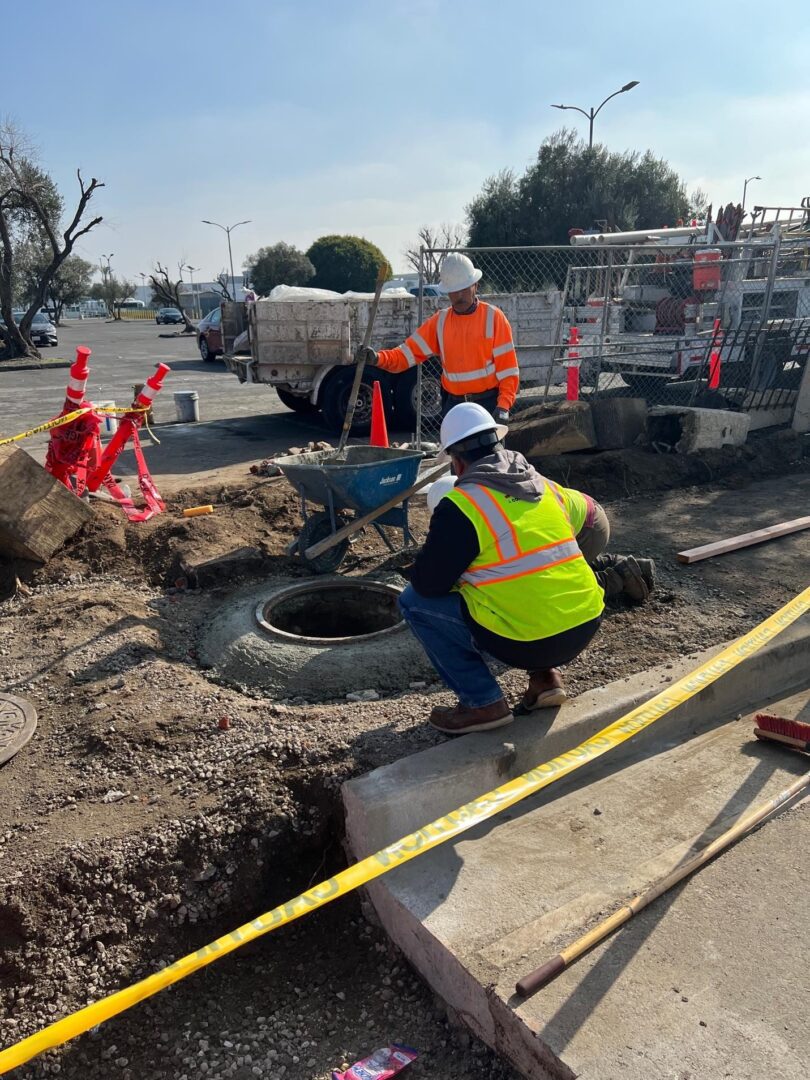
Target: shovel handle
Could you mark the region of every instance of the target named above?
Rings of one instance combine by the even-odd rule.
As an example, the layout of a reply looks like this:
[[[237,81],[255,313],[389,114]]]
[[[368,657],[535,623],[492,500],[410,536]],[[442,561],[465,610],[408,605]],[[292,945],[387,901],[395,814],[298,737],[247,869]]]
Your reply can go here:
[[[338,445],[338,454],[342,452],[346,444],[353,420],[365,365],[365,360],[356,363],[355,373],[343,426]],[[371,337],[383,286],[386,277],[385,264],[379,266],[375,289],[375,293],[364,335],[362,344],[364,350],[370,345]]]

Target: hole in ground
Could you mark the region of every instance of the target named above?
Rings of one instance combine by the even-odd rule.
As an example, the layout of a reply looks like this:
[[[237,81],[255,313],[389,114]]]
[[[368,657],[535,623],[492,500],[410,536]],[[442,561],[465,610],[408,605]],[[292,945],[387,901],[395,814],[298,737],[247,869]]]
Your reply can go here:
[[[289,637],[332,644],[377,636],[399,629],[403,622],[398,606],[399,588],[379,582],[347,581],[338,582],[309,582],[295,585],[279,593],[257,610],[258,623],[266,630]]]

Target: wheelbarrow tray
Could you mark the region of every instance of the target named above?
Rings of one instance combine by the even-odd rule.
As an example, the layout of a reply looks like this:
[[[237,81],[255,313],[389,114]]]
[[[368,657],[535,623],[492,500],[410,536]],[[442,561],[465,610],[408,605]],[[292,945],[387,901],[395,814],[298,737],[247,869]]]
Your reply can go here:
[[[378,508],[398,494],[405,491],[415,483],[423,456],[421,451],[356,445],[348,447],[340,458],[336,458],[334,451],[320,451],[274,459],[275,463],[304,499],[325,507],[332,506],[333,510],[350,509],[363,514]]]

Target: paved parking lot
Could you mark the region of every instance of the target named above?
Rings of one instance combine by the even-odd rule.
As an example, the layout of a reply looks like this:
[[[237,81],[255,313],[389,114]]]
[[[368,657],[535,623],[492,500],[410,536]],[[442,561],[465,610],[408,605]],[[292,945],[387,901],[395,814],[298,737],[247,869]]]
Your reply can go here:
[[[282,405],[271,387],[241,384],[220,362],[202,363],[193,337],[174,336],[173,328],[158,326],[152,322],[111,322],[95,321],[69,322],[59,328],[59,346],[44,353],[72,359],[79,343],[92,348],[88,394],[94,401],[113,400],[121,407],[131,403],[133,383],[145,381],[159,361],[169,364],[172,370],[153,408],[160,446],[150,446],[148,436],[144,440],[150,470],[166,482],[180,483],[189,473],[210,473],[252,462],[314,439],[332,438],[317,419],[302,419]],[[41,423],[62,410],[68,369],[4,371],[0,362],[0,436],[5,437]],[[177,423],[173,394],[177,389],[198,391],[201,422],[195,425]],[[48,435],[38,435],[21,444],[39,460],[44,460]],[[121,457],[122,476],[133,468],[131,453]]]

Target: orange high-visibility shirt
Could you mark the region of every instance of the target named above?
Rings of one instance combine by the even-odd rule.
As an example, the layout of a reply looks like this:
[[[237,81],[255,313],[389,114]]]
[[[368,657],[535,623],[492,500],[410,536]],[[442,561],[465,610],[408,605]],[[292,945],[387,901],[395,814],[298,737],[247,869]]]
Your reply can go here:
[[[449,307],[440,309],[425,322],[400,347],[379,351],[377,365],[382,369],[396,373],[403,372],[435,355],[442,360],[442,385],[449,394],[461,397],[468,394],[478,394],[498,389],[497,406],[508,411],[513,406],[519,388],[519,370],[510,324],[502,311],[493,305],[479,300],[474,313],[458,315]]]

